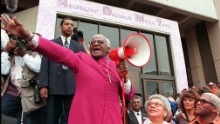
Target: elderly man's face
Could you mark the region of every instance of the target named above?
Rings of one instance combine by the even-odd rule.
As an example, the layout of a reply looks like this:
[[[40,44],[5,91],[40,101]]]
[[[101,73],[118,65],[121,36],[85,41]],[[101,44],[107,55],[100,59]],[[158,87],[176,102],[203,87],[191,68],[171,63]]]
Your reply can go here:
[[[100,37],[94,37],[90,43],[90,52],[91,56],[95,59],[98,59],[103,57],[107,55],[110,50],[110,48],[108,47],[106,42],[104,38]]]
[[[132,102],[132,106],[133,110],[136,110],[134,111],[139,112],[140,111],[142,106],[141,101],[140,99],[136,98],[137,99],[134,98]]]
[[[195,113],[201,116],[207,116],[212,114],[214,109],[215,108],[216,108],[211,102],[210,98],[208,98],[210,97],[206,95],[202,95],[200,98],[200,102],[199,100],[196,105]]]

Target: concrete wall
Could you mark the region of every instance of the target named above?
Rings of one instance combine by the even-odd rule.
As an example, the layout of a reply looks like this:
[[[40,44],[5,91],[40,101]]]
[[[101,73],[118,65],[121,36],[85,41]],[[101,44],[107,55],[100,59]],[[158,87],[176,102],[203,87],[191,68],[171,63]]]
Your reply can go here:
[[[219,21],[215,23],[209,23],[207,22],[206,24],[209,38],[210,44],[211,49],[213,57],[214,61],[213,59],[215,65],[217,77],[219,82],[220,82],[220,25]],[[216,6],[216,10],[219,20],[220,18],[220,1],[218,0],[214,0],[215,6]]]
[[[38,7],[35,7],[28,9],[14,14],[15,17],[16,15],[16,17],[25,27],[27,29],[33,32],[37,31],[36,30],[37,20],[38,11]]]
[[[189,54],[190,68],[192,76],[192,78],[194,86],[198,87],[207,85],[205,83],[205,81],[204,72],[201,58],[198,42],[195,29],[194,27],[191,28],[186,30],[185,33],[185,37],[183,38],[186,38],[188,54]]]
[[[215,1],[220,1],[218,0],[151,0],[149,1],[154,2],[160,4],[176,9],[176,8],[180,10],[184,10],[183,11],[195,14],[198,16],[200,16],[208,19],[208,18],[213,19],[215,19],[213,20],[218,19],[218,18],[215,7],[216,4]]]

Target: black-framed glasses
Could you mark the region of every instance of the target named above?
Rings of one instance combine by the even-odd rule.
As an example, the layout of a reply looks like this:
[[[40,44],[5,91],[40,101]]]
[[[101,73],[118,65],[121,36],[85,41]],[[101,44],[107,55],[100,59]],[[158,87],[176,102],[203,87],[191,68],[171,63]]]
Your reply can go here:
[[[201,104],[202,105],[206,104],[207,103],[212,105],[215,106],[215,105],[210,102],[209,102],[204,99],[200,99],[199,101]]]

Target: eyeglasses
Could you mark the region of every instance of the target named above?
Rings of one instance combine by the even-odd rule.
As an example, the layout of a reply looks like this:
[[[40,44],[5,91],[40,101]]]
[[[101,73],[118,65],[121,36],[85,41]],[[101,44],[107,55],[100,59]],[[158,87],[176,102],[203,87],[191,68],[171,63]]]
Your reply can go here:
[[[156,107],[162,107],[164,106],[160,103],[157,102],[153,103],[155,102],[150,102],[146,104],[149,106],[149,107],[153,105]]]
[[[206,103],[210,104],[214,106],[214,104],[212,104],[212,103],[205,100],[205,99],[201,99],[198,101],[202,104],[201,105],[207,104]]]
[[[98,45],[100,45],[104,43],[104,41],[100,40],[93,40],[95,41],[91,41],[90,45],[93,45],[97,42]]]

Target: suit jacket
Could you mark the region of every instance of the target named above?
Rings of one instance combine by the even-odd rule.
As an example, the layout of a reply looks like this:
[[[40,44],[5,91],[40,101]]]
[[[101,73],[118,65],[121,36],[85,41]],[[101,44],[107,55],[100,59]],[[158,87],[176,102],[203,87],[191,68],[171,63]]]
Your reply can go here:
[[[130,120],[130,124],[139,124],[137,119],[133,111],[130,111],[129,116]],[[144,124],[143,123],[145,120],[147,116],[145,113],[141,112],[142,123],[140,124]]]
[[[75,91],[75,76],[70,69],[66,70],[65,71],[62,67],[62,64],[59,64],[49,60],[47,58],[43,57],[42,59],[40,72],[39,79],[39,88],[44,87],[48,87],[48,94],[51,95],[74,95]],[[75,41],[71,39],[70,43],[69,48],[70,49],[75,52],[85,51],[82,45]],[[52,40],[54,42],[62,46],[63,46],[63,43],[60,36],[59,38]],[[59,56],[63,56],[65,55],[61,55]],[[55,49],[54,51],[56,51]]]

